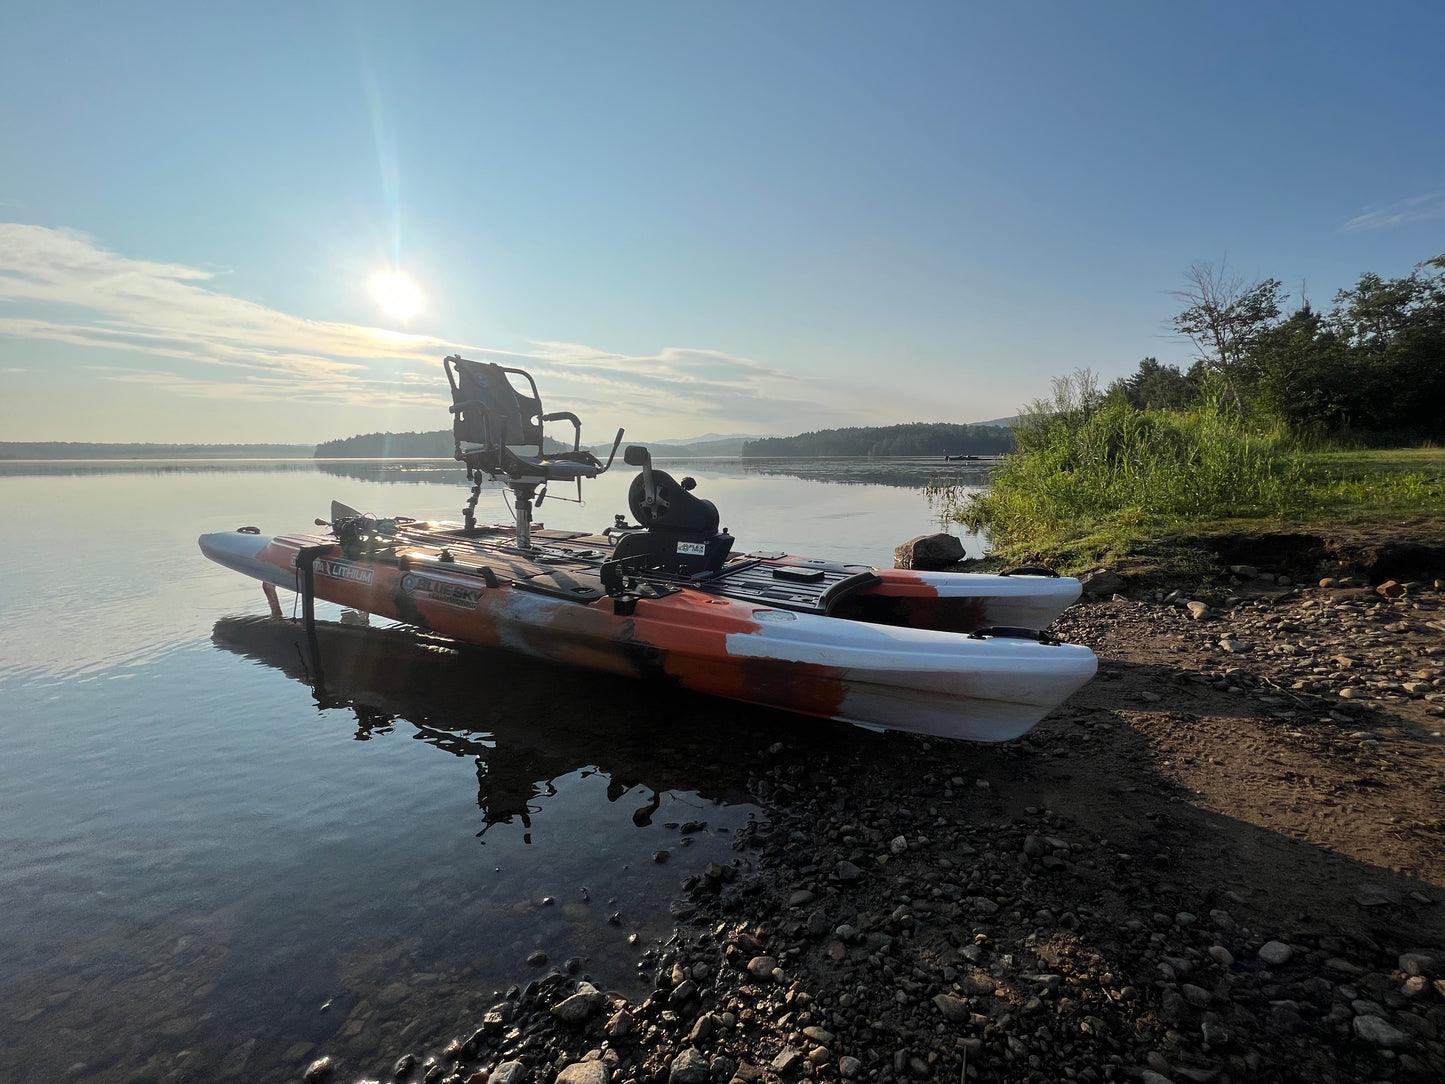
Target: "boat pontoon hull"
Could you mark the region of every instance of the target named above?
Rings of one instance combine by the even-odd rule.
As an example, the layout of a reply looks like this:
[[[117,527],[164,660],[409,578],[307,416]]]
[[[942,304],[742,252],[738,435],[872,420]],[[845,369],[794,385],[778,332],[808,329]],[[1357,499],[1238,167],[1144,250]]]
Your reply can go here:
[[[519,554],[500,530],[486,543],[451,525],[418,525],[380,552],[348,552],[337,539],[304,535],[272,537],[241,531],[202,535],[200,549],[215,562],[269,584],[385,618],[412,624],[463,642],[507,648],[536,657],[651,680],[737,700],[873,727],[977,741],[1004,741],[1020,736],[1095,674],[1096,659],[1088,648],[1013,634],[980,634],[977,630],[1001,626],[1041,629],[1079,595],[1077,580],[1041,577],[978,576],[845,566],[778,555],[737,558],[712,581],[644,583],[622,595],[597,588],[600,537],[557,535],[548,554]]]

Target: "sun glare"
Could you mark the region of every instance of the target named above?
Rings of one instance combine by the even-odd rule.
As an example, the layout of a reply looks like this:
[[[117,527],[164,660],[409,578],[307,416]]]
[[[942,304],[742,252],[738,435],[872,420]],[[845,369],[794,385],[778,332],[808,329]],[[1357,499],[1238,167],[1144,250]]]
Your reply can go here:
[[[383,310],[393,318],[404,320],[414,315],[421,307],[421,294],[416,285],[404,275],[396,272],[381,272],[373,277],[370,284],[372,294]]]

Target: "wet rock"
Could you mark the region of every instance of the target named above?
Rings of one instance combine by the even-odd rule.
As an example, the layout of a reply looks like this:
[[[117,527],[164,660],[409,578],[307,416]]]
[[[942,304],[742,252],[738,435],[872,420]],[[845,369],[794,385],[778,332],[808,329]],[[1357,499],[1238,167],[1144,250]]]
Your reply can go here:
[[[538,949],[528,954],[525,961],[528,966],[535,967],[541,967],[547,964],[549,957],[545,951]]]
[[[393,1076],[399,1081],[403,1080],[410,1076],[416,1065],[417,1060],[414,1054],[406,1053],[398,1058],[393,1067]]]
[[[1410,1036],[1392,1026],[1379,1016],[1373,1015],[1361,1015],[1355,1017],[1352,1024],[1355,1035],[1361,1039],[1378,1047],[1391,1050],[1403,1049],[1411,1045]]]
[[[335,1063],[331,1057],[327,1056],[313,1061],[303,1073],[304,1084],[321,1084],[333,1075],[335,1068]]]

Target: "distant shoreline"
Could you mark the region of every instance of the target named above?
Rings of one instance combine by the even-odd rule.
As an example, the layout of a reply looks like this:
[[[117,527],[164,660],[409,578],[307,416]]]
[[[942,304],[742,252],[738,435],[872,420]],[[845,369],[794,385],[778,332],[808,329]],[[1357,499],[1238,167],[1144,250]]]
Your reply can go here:
[[[316,445],[309,444],[181,444],[70,442],[0,442],[0,461],[136,460],[231,459],[313,459]]]

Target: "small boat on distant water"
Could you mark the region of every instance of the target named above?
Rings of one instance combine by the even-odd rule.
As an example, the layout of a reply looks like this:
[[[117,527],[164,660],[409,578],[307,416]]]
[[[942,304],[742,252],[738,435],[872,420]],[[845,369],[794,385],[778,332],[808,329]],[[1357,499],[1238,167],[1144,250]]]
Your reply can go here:
[[[626,448],[623,461],[640,469],[628,492],[632,524],[621,514],[599,534],[532,529],[531,512],[551,483],[591,479],[611,468],[623,435],[620,429],[605,463],[580,446],[581,422],[571,413],[544,414],[535,383],[526,371],[452,357],[443,362],[452,388],[456,454],[476,484],[459,523],[419,522],[403,517],[377,519],[336,503],[322,533],[264,536],[254,527],[200,537],[205,556],[267,584],[274,604],[274,586],[300,592],[309,620],[316,597],[453,638],[782,709],[875,727],[980,741],[1008,740],[1025,732],[1093,675],[1097,660],[1086,647],[1057,643],[1040,632],[1080,594],[1078,581],[1046,575],[985,575],[875,568],[772,553],[736,554],[713,503],[694,495],[695,482],[654,468],[645,447]],[[490,526],[475,523],[475,503],[486,478],[501,478],[512,492],[516,523]],[[573,423],[573,448],[547,455],[542,425],[561,420]]]

